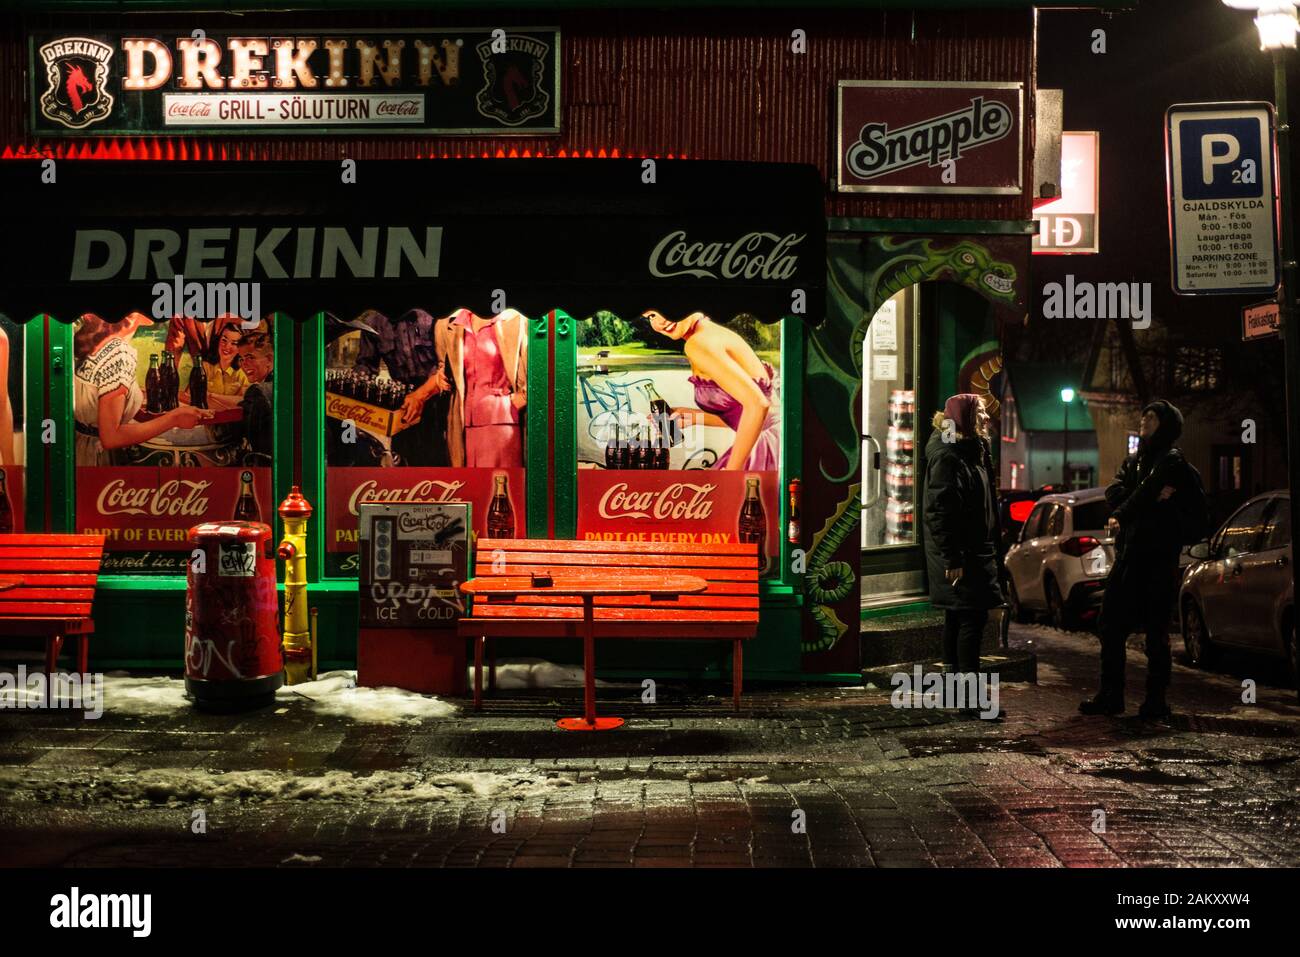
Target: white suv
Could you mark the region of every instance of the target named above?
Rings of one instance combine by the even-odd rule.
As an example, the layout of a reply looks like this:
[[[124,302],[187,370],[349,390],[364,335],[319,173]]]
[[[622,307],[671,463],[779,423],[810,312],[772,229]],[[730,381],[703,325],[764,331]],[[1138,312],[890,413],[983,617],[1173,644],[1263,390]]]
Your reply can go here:
[[[1065,629],[1094,620],[1099,610],[1105,580],[1114,560],[1114,542],[1104,529],[1112,510],[1104,496],[1104,489],[1097,488],[1068,493],[1052,494],[1040,498],[1023,525],[1019,539],[1008,551],[1005,560],[1009,582],[1008,601],[1010,614],[1016,622],[1028,622],[1036,613],[1046,611],[1054,627]]]

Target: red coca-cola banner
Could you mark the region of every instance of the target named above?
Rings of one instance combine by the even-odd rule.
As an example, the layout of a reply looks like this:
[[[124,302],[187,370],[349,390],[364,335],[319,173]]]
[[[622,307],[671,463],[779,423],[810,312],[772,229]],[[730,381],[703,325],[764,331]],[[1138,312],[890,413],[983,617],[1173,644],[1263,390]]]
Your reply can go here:
[[[251,471],[256,513],[242,517],[273,524],[274,509],[271,468],[101,467],[82,466],[77,468],[76,521],[78,532],[106,534],[106,551],[188,551],[187,530],[200,522],[234,518],[242,487],[241,474]]]
[[[0,488],[0,533],[24,531],[24,468],[20,466],[2,466],[0,470],[4,478],[4,484]]]
[[[768,558],[770,573],[772,556],[779,555],[779,477],[776,471],[749,472],[725,470],[649,471],[584,469],[578,471],[577,537],[585,540],[708,543],[735,543],[741,541],[740,532],[748,479],[758,479],[765,534],[763,553]]]
[[[521,468],[427,468],[421,467],[375,468],[332,467],[327,469],[325,518],[326,551],[334,553],[355,553],[358,549],[357,503],[363,500],[393,502],[470,502],[473,530],[480,535],[486,535],[486,520],[494,489],[494,476],[503,475],[506,479],[506,491],[513,514],[515,537],[526,536],[525,509],[525,470]]]

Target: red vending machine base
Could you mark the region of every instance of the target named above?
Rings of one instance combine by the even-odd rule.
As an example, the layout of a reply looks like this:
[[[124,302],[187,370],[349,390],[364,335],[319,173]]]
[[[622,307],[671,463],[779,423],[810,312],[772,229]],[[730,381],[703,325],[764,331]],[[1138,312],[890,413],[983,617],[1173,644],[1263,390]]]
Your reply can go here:
[[[455,630],[441,629],[363,628],[359,632],[357,657],[358,685],[368,687],[388,686],[426,694],[461,696],[467,694],[467,666],[464,639],[459,638]]]

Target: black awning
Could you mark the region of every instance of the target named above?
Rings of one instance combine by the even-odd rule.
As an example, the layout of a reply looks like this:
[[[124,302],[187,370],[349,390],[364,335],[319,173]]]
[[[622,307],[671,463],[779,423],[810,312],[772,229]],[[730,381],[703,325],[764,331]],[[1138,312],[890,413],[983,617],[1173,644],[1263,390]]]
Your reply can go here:
[[[650,183],[642,160],[506,159],[498,160],[360,160],[349,183],[342,162],[153,162],[57,161],[50,184],[39,160],[0,162],[0,188],[8,200],[0,210],[9,242],[0,287],[0,312],[19,322],[44,313],[68,322],[89,311],[113,319],[134,310],[161,317],[183,274],[182,302],[197,291],[222,296],[237,290],[228,283],[257,283],[260,313],[281,312],[302,320],[321,312],[350,317],[371,308],[394,316],[416,307],[441,315],[463,306],[486,316],[510,307],[532,316],[557,308],[580,318],[604,309],[628,318],[653,308],[674,319],[697,310],[723,320],[747,312],[766,322],[797,314],[816,324],[823,314],[825,272],[823,186],[813,166],[658,160]],[[220,297],[204,302],[226,313]]]

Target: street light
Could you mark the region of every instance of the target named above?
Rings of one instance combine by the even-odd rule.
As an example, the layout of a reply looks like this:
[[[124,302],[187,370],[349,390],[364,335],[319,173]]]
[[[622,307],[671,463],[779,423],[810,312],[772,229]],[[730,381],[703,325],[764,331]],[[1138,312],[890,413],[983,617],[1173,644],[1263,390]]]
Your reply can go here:
[[[1287,97],[1286,50],[1296,48],[1300,23],[1295,0],[1222,0],[1228,7],[1257,11],[1256,22],[1262,49],[1272,54],[1276,123],[1276,143],[1279,191],[1282,275],[1278,293],[1279,316],[1282,330],[1286,384],[1288,459],[1288,484],[1293,500],[1300,495],[1300,372],[1296,368],[1300,361],[1300,323],[1293,320],[1297,282],[1294,234],[1291,206],[1291,152]],[[1291,542],[1300,542],[1300,509],[1291,509]]]
[[[1068,475],[1068,417],[1070,405],[1074,401],[1075,393],[1072,388],[1066,387],[1061,389],[1060,394],[1061,400],[1065,404],[1064,415],[1063,447],[1062,482],[1068,492],[1072,490]]]

